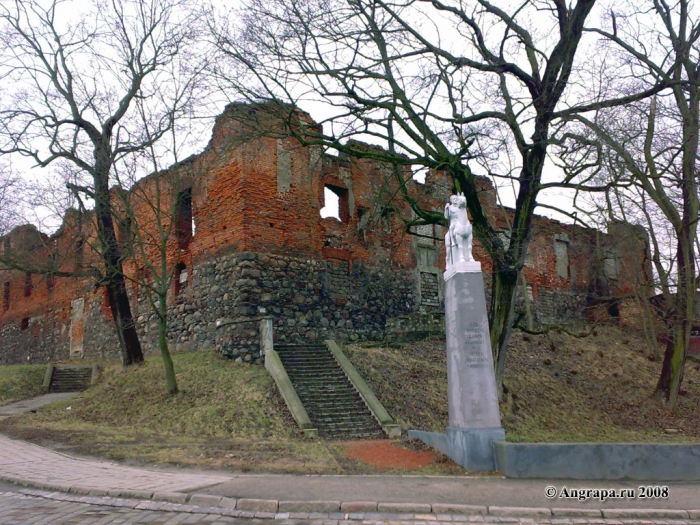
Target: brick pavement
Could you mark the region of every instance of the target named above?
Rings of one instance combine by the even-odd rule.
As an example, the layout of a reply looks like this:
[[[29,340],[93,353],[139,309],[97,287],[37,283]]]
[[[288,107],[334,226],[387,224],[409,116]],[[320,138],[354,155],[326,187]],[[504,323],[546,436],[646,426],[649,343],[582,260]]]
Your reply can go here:
[[[191,491],[223,482],[231,479],[224,476],[158,472],[145,469],[128,467],[106,462],[80,459],[56,452],[39,446],[16,440],[0,435],[0,478],[9,481],[58,490],[77,490],[84,488],[105,493],[117,493],[124,495],[125,491],[133,491],[135,496],[140,494],[136,491],[149,492],[180,492]]]
[[[87,523],[146,523],[159,517],[152,512],[175,512],[164,523],[192,522],[205,524],[222,516],[234,519],[261,519],[319,521],[327,525],[355,524],[420,525],[441,522],[550,523],[554,525],[644,523],[648,525],[672,523],[692,523],[700,525],[700,487],[696,484],[671,485],[671,493],[682,493],[678,501],[662,500],[651,501],[642,508],[619,508],[634,505],[635,500],[626,501],[619,506],[604,505],[558,508],[567,502],[550,499],[546,506],[530,501],[524,505],[514,496],[525,488],[522,481],[505,488],[498,479],[438,478],[373,476],[369,477],[326,476],[212,475],[183,472],[173,473],[121,466],[113,463],[75,458],[41,447],[0,435],[0,479],[45,490],[26,489],[21,495],[6,493],[0,503],[0,525],[16,523]],[[59,512],[74,505],[75,517],[89,512],[79,505],[116,508],[129,515],[114,518],[111,512],[95,521],[85,515],[83,521],[74,521],[71,512],[52,521],[42,521],[40,511],[32,521],[17,520],[23,505],[49,506]],[[320,493],[314,489],[316,483],[344,485],[343,497],[328,497],[330,493]],[[369,480],[377,490],[371,498],[358,498],[358,491]],[[478,504],[467,498],[481,488],[489,493],[488,500]],[[453,492],[447,498],[432,499],[435,487],[442,493],[452,485]],[[544,482],[536,481],[533,486],[541,494]],[[256,490],[247,493],[240,488],[240,484]],[[289,490],[300,486],[306,488],[302,492]],[[51,509],[47,515],[55,517]]]

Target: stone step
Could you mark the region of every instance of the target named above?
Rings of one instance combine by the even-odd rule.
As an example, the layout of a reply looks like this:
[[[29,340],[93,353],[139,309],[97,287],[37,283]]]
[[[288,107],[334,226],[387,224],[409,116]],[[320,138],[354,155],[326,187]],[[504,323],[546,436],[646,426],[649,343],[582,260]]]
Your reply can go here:
[[[274,347],[311,420],[323,437],[336,439],[349,438],[375,438],[383,436],[383,431],[329,350],[323,345],[285,345]]]
[[[336,364],[335,360],[330,357],[304,356],[290,356],[286,357],[281,357],[281,361],[286,365],[295,366],[335,366]]]
[[[317,375],[313,376],[305,375],[300,376],[296,374],[288,374],[291,380],[301,385],[307,385],[311,386],[315,385],[332,387],[330,386],[350,386],[346,376],[333,376]]]
[[[347,379],[347,376],[339,369],[327,369],[322,371],[318,371],[299,369],[292,369],[290,370],[285,367],[285,369],[290,377],[295,376],[303,378],[343,378]]]
[[[353,390],[340,388],[336,389],[322,388],[304,388],[303,386],[299,386],[299,388],[295,387],[301,398],[303,396],[323,403],[327,400],[332,400],[335,402],[349,402],[362,401],[357,392]]]
[[[284,363],[285,368],[288,372],[293,371],[301,371],[319,373],[323,373],[335,370],[334,369],[335,363],[327,362],[329,363],[316,364],[300,363],[294,362],[296,363]]]
[[[90,386],[92,374],[92,368],[82,367],[57,367],[54,368],[49,388],[49,392],[57,393],[81,391],[85,390]]]

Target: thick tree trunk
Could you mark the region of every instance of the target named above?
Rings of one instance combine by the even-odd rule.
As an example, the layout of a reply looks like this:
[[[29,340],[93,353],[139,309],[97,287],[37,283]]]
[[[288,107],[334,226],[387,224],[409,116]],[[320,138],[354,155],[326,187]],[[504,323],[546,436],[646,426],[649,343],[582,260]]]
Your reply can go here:
[[[105,284],[108,290],[109,305],[116,327],[119,343],[121,348],[124,367],[143,362],[144,358],[138,335],[135,328],[124,278],[120,252],[116,237],[112,215],[112,211],[108,186],[108,168],[100,167],[99,156],[94,178],[95,190],[95,209],[97,224],[98,237],[101,247],[102,260],[105,266]]]
[[[682,207],[680,218],[674,225],[677,242],[677,287],[675,297],[675,303],[671,308],[669,337],[661,373],[654,396],[672,410],[675,406],[682,381],[686,355],[689,344],[695,309],[696,274],[695,247],[699,207],[697,177],[697,155],[699,139],[700,105],[700,93],[695,82],[686,92],[677,87],[673,90],[683,117],[683,138],[682,179],[680,183],[682,198]]]
[[[693,242],[691,238],[681,232],[678,236],[677,260],[678,264],[678,282],[677,291],[669,322],[669,338],[666,348],[661,374],[653,396],[671,410],[675,407],[682,382],[686,355],[690,340],[690,334],[694,317],[695,287],[695,270]],[[694,235],[694,225],[690,225]]]
[[[505,366],[506,351],[511,334],[514,314],[514,301],[517,284],[517,272],[494,269],[492,276],[492,294],[489,313],[490,337],[494,361],[497,391],[500,399],[503,393],[503,381]]]

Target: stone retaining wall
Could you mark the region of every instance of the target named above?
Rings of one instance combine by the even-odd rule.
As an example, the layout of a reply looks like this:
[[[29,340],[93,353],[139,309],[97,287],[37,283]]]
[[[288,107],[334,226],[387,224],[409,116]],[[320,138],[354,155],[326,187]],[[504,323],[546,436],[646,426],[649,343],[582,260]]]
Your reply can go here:
[[[183,351],[214,348],[224,356],[248,362],[260,361],[259,336],[259,321],[263,315],[272,318],[275,343],[300,343],[328,339],[351,341],[384,338],[386,318],[413,312],[415,308],[416,272],[366,268],[360,261],[318,260],[245,252],[223,256],[196,266],[187,286],[173,301],[169,311],[169,341],[173,350]],[[84,349],[87,356],[119,357],[119,349],[112,323],[108,320],[100,300],[94,299],[86,304]],[[140,338],[146,354],[157,353],[157,317],[149,311],[145,296],[141,296],[133,302]]]

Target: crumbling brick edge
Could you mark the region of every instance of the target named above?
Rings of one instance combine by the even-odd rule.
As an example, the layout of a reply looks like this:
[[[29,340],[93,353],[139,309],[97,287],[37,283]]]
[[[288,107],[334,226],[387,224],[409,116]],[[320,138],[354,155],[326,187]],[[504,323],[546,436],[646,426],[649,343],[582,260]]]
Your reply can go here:
[[[106,491],[85,487],[45,483],[41,485],[40,489],[23,489],[18,492],[26,496],[68,502],[142,510],[220,515],[237,518],[357,521],[372,520],[433,521],[437,522],[460,521],[474,521],[474,517],[486,515],[507,518],[517,517],[521,518],[576,517],[592,519],[604,518],[613,519],[663,519],[700,520],[700,510],[658,509],[599,509],[485,506],[437,503],[388,503],[365,501],[286,501],[242,498],[238,499],[206,494],[191,494],[175,492],[153,492],[133,490],[118,490]],[[0,475],[1,480],[26,485],[27,483],[13,477]]]

